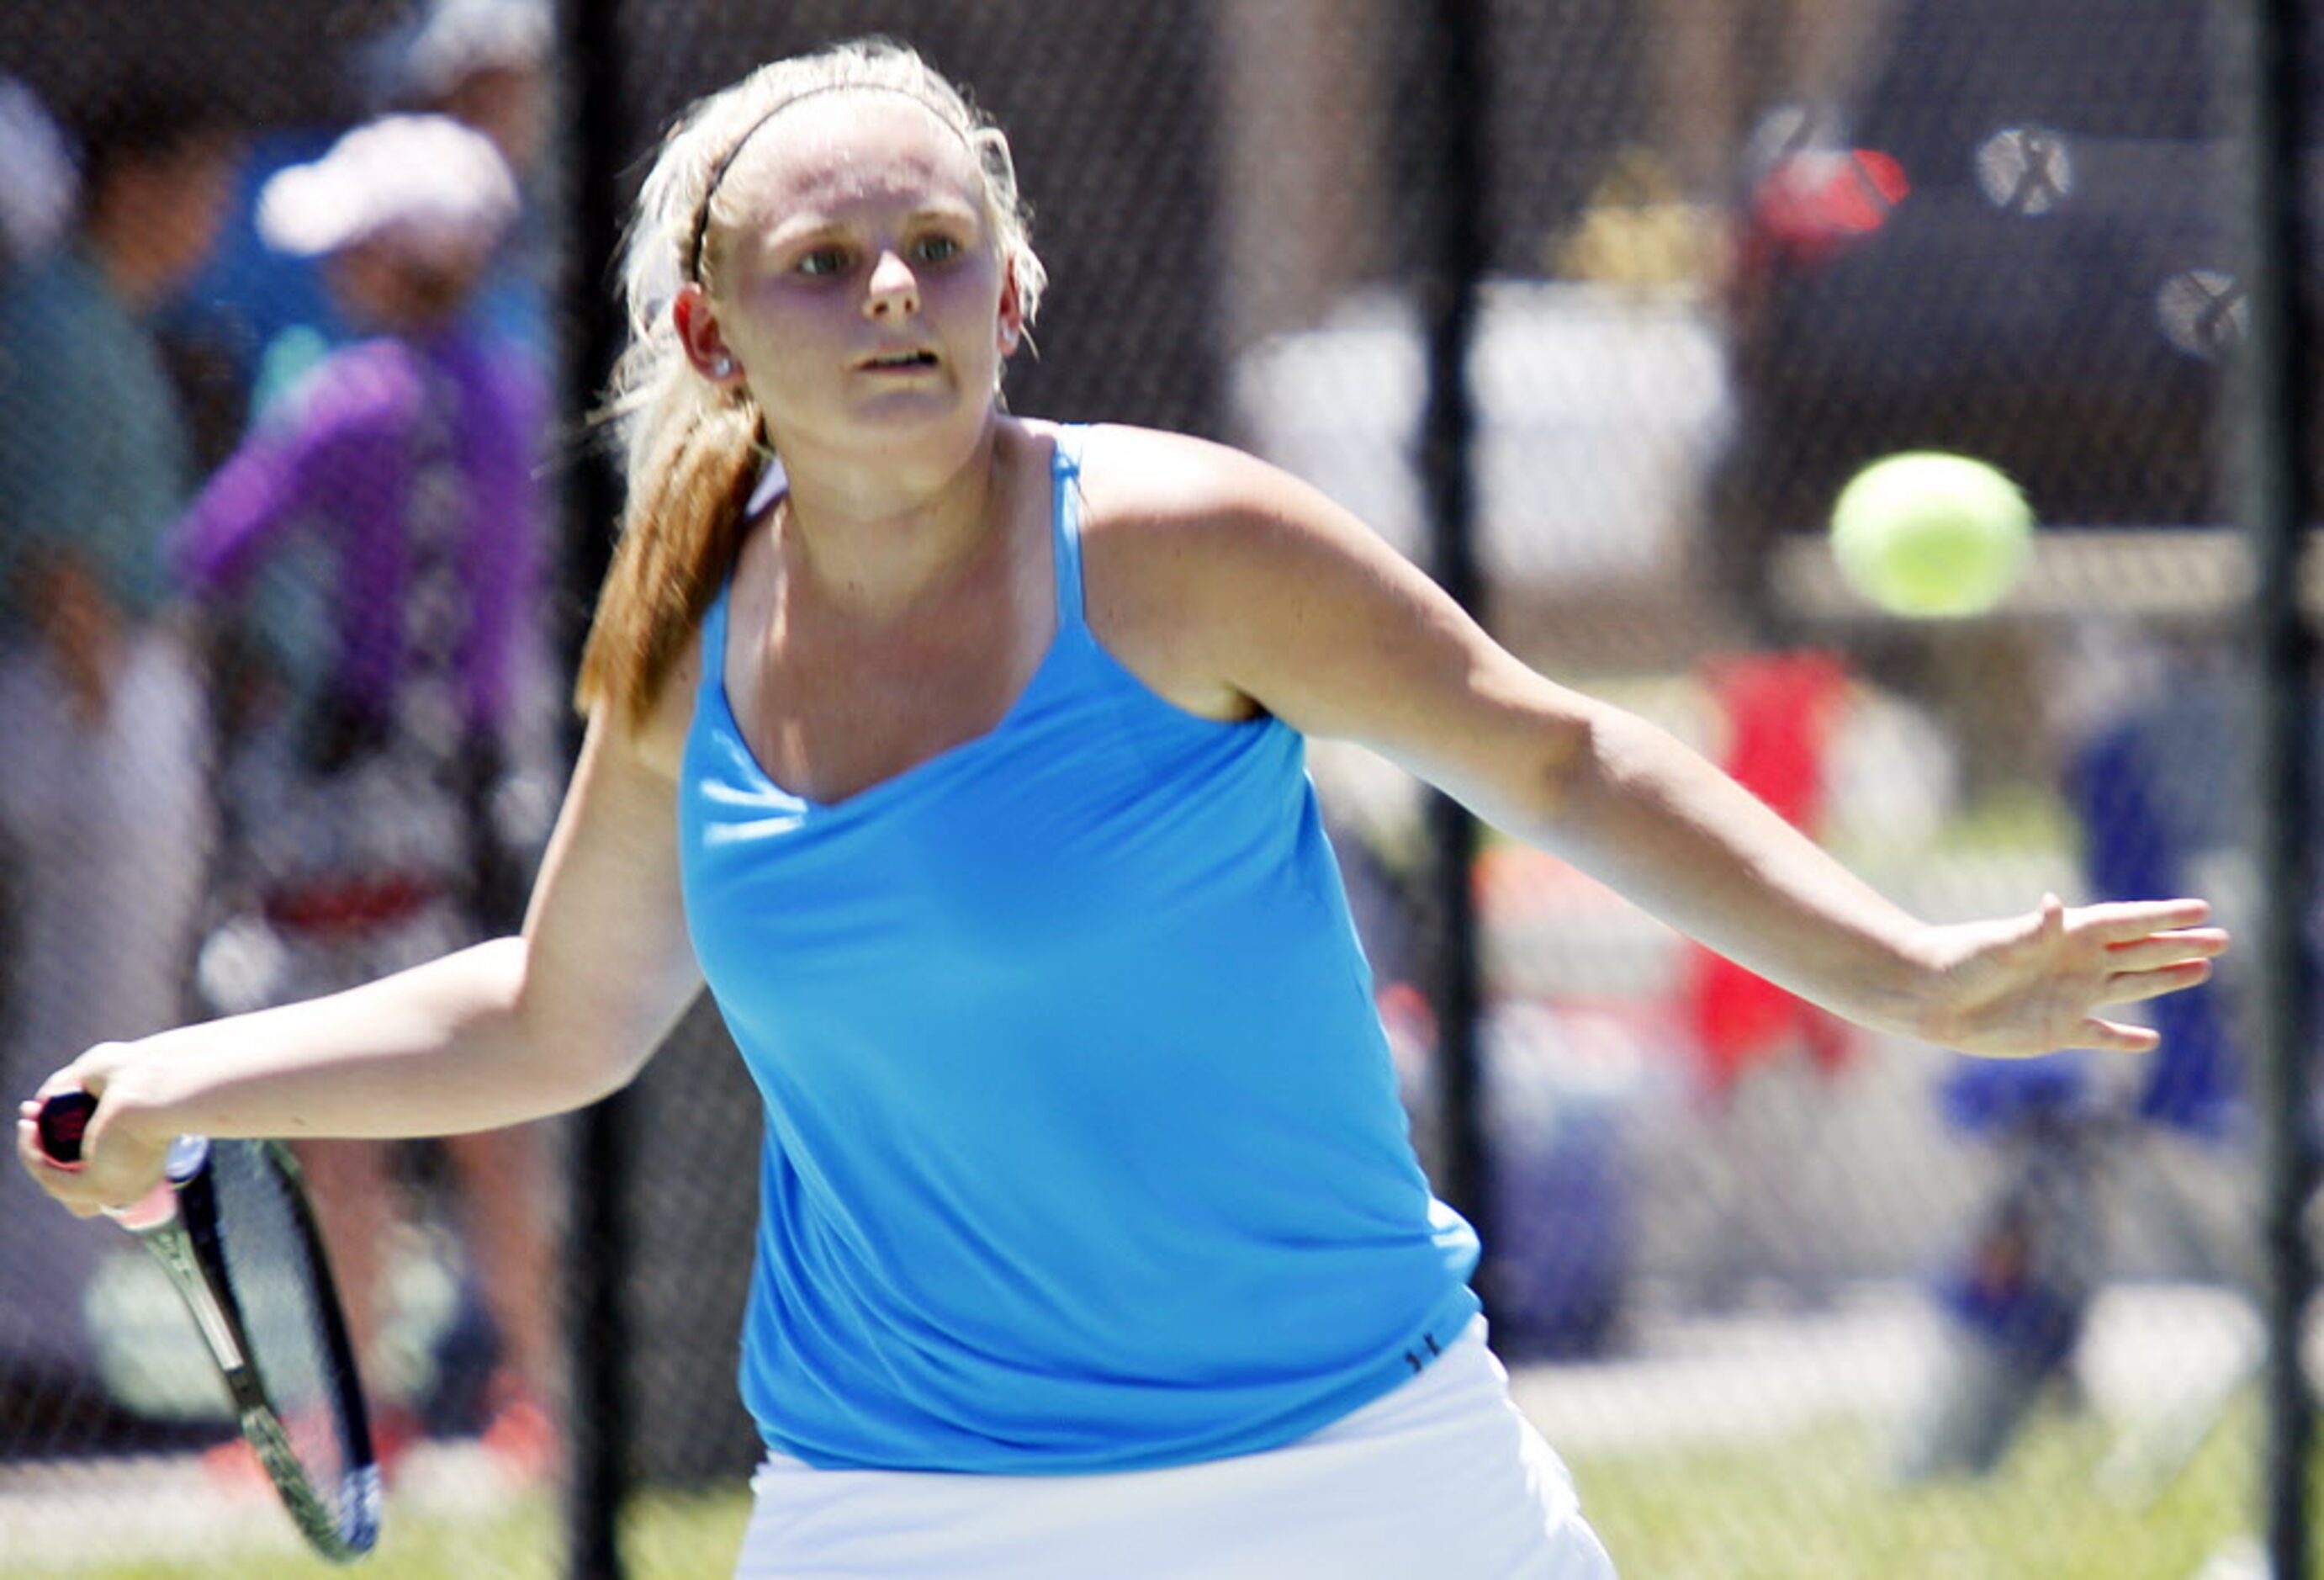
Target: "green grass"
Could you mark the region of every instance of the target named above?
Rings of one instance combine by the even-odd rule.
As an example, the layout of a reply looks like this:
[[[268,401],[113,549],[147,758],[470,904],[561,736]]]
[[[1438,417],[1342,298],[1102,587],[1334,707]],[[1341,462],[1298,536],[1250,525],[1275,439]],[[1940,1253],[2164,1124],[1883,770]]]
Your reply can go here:
[[[489,1518],[452,1520],[403,1518],[391,1494],[380,1544],[364,1561],[344,1569],[299,1549],[275,1543],[263,1547],[217,1548],[183,1559],[152,1559],[106,1566],[56,1571],[59,1580],[193,1580],[197,1577],[232,1576],[235,1580],[309,1580],[342,1573],[372,1580],[447,1580],[453,1576],[493,1580],[546,1579],[561,1573],[559,1516],[547,1497],[526,1498]]]
[[[1886,1479],[1878,1435],[1864,1428],[1834,1423],[1763,1443],[1572,1458],[1586,1508],[1628,1580],[2194,1580],[2213,1554],[2249,1530],[2255,1508],[2255,1415],[2246,1406],[2149,1509],[2125,1509],[2095,1491],[2094,1473],[2112,1440],[2096,1422],[2053,1415],[2037,1420],[1999,1474],[1988,1480],[1901,1489]],[[368,1580],[550,1580],[562,1573],[562,1515],[549,1498],[539,1496],[488,1519],[426,1519],[390,1507],[387,1532],[373,1558],[348,1572],[285,1551],[209,1551],[193,1560],[69,1570],[87,1580],[307,1580],[342,1572]],[[637,1498],[623,1520],[622,1548],[635,1580],[698,1580],[727,1575],[749,1509],[740,1485],[713,1493],[657,1492]]]
[[[1665,1580],[2192,1580],[2223,1547],[2249,1533],[2258,1503],[2254,1418],[2234,1416],[2148,1508],[2126,1507],[2095,1490],[2096,1471],[2114,1440],[2098,1422],[2059,1416],[2039,1418],[1994,1477],[1901,1487],[1886,1474],[1883,1442],[1863,1428],[1832,1425],[1775,1442],[1640,1455],[1576,1458],[1572,1465],[1586,1510],[1626,1575]]]
[[[194,1557],[57,1569],[56,1580],[312,1580],[343,1573],[357,1580],[553,1580],[565,1573],[565,1513],[549,1494],[526,1496],[488,1514],[431,1517],[399,1508],[391,1492],[381,1543],[365,1559],[344,1569],[278,1542],[263,1548],[220,1546]],[[748,1489],[740,1485],[705,1494],[652,1492],[635,1498],[622,1522],[622,1549],[635,1580],[695,1580],[728,1575],[749,1513]],[[14,1580],[48,1575],[38,1565],[19,1571],[6,1554],[0,1554],[0,1573]]]

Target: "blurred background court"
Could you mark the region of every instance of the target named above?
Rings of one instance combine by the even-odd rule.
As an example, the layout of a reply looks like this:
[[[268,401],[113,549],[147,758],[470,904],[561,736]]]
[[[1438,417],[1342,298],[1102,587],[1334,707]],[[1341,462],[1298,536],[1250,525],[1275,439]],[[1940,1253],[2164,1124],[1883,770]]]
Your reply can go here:
[[[201,100],[232,133],[233,185],[180,276],[140,303],[194,488],[351,332],[311,270],[267,254],[248,213],[260,180],[380,108],[428,104],[491,130],[524,181],[525,215],[478,315],[559,397],[538,439],[552,559],[525,739],[484,812],[521,855],[569,747],[562,683],[608,543],[578,420],[609,279],[602,216],[678,108],[759,60],[861,32],[893,32],[965,82],[1010,133],[1053,288],[1010,404],[1038,416],[1169,424],[1241,443],[1306,476],[1428,563],[1428,331],[1452,266],[1476,282],[1470,486],[1481,614],[1522,657],[1675,728],[1904,902],[1941,919],[2168,889],[2211,895],[2234,927],[2264,893],[2247,813],[2255,702],[2236,642],[2252,576],[2224,463],[2227,381],[2246,321],[2235,226],[2236,122],[2208,0],[1475,0],[1484,69],[1457,95],[1430,73],[1435,0],[80,0],[0,12],[0,302],[74,249],[75,136],[132,82]],[[2240,973],[2163,1008],[2163,1055],[1995,1067],[1853,1032],[1711,960],[1551,858],[1484,836],[1469,876],[1474,958],[1447,963],[1427,805],[1384,762],[1323,744],[1313,753],[1428,1160],[1448,1157],[1435,1009],[1448,969],[1477,976],[1494,1336],[1626,1573],[1658,1576],[2091,1576],[2220,1580],[2258,1573],[2257,1241],[2248,983]],[[477,1269],[472,1181],[427,1147],[391,1160],[405,1210],[381,1243],[380,1388],[408,1423],[374,1574],[480,1576],[723,1574],[740,1530],[755,1441],[731,1379],[757,1177],[755,1096],[705,1005],[604,1126],[549,1125],[526,1206],[566,1235],[564,1282],[535,1291],[565,1356],[545,1444],[495,1392],[516,1342]],[[0,1176],[0,1575],[318,1574],[274,1507],[204,1454],[227,1432],[184,1317],[124,1237],[49,1209],[11,1168]],[[0,1085],[18,1096],[74,1052],[56,1026],[135,1035],[115,944],[158,873],[58,865],[99,823],[94,799],[182,801],[201,836],[175,848],[185,914],[167,983],[172,1016],[234,1004],[278,960],[281,922],[251,882],[233,753],[317,610],[317,568],[289,559],[248,604],[187,621],[167,586],[137,615],[186,637],[193,681],[143,751],[73,757],[95,725],[0,686],[61,755],[1,769],[0,899]],[[1991,614],[1937,623],[1883,616],[1837,581],[1821,535],[1833,494],[1861,463],[1923,447],[1976,454],[2016,477],[2043,522],[2029,573]],[[0,478],[0,656],[36,651],[60,622],[35,569],[23,474]],[[0,363],[0,426],[31,422],[62,397]],[[608,1134],[627,1160],[604,1213],[584,1205]],[[1478,224],[1448,265],[1442,217],[1465,201]]]

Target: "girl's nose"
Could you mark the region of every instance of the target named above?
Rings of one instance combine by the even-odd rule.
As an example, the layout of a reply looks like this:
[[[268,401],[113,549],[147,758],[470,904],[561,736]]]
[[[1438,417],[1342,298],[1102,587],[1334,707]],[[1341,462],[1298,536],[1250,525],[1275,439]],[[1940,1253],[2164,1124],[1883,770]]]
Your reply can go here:
[[[918,311],[919,300],[917,276],[907,263],[893,250],[883,252],[872,270],[867,289],[866,310],[872,316],[881,317],[893,313],[908,315]]]

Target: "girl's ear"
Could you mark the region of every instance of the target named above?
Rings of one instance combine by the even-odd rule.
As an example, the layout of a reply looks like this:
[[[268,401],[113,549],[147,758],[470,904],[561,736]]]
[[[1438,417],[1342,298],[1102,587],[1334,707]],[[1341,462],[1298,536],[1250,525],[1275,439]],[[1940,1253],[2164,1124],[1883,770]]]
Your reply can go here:
[[[1015,353],[1024,337],[1024,323],[1014,272],[1005,270],[1003,288],[999,308],[998,344],[1004,359]]]
[[[673,326],[689,361],[699,374],[715,384],[726,385],[739,381],[742,375],[738,363],[727,346],[706,291],[696,282],[688,282],[680,287],[670,306]]]

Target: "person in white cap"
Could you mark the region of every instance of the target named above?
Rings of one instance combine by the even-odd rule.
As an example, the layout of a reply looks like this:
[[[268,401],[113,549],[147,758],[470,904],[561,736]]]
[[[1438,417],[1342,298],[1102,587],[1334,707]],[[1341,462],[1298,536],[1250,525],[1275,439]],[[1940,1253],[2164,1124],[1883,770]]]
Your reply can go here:
[[[547,134],[553,17],[544,0],[436,0],[422,14],[392,67],[392,96],[396,108],[447,115],[490,135],[521,182],[542,151]]]
[[[283,169],[261,189],[259,233],[279,251],[316,256],[346,319],[371,334],[319,363],[210,480],[172,541],[171,563],[184,586],[214,602],[287,576],[321,616],[304,646],[277,626],[278,705],[230,765],[227,795],[241,938],[263,939],[258,967],[213,991],[241,1007],[334,990],[469,942],[516,919],[527,838],[495,814],[512,765],[538,758],[548,712],[542,640],[543,504],[533,474],[546,394],[530,364],[494,345],[468,311],[475,288],[518,209],[513,178],[490,140],[447,117],[392,115],[356,127],[315,162]],[[446,1144],[464,1192],[464,1226],[505,1362],[493,1380],[487,1440],[532,1471],[551,1442],[545,1406],[555,1358],[543,1140],[527,1132],[457,1138]],[[359,1346],[377,1361],[384,1253],[396,1213],[384,1149],[370,1142],[313,1145],[305,1156],[345,1279]],[[392,1449],[417,1431],[392,1406],[383,1414]]]
[[[555,263],[552,227],[542,224],[535,178],[550,149],[549,134],[553,95],[554,18],[545,0],[431,0],[396,41],[386,87],[388,105],[397,111],[444,115],[486,134],[510,165],[523,199],[522,209],[477,292],[475,312],[516,348],[549,365],[556,351],[550,306]]]
[[[491,140],[447,116],[396,114],[359,125],[341,137],[321,160],[277,171],[260,194],[257,217],[262,236],[271,245],[290,254],[340,259],[352,249],[376,246],[466,271],[489,255],[515,216],[517,200],[512,173]],[[407,327],[390,314],[384,326],[392,331]],[[359,311],[373,305],[364,300],[352,305]]]

